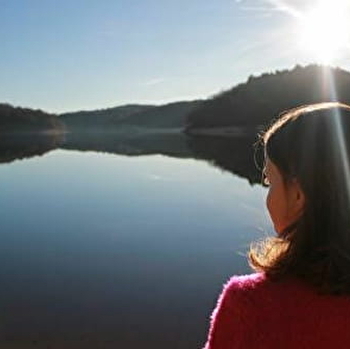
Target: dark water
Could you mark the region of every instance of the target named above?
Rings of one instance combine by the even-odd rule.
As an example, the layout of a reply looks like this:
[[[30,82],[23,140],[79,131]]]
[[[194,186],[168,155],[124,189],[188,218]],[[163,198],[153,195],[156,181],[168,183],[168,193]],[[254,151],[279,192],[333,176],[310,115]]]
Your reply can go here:
[[[1,280],[0,294],[1,304],[1,348],[199,348],[205,343],[210,314],[223,284],[230,275],[251,272],[244,256],[250,241],[270,231],[270,224],[264,207],[265,189],[258,185],[250,185],[248,180],[213,166],[203,160],[153,155],[134,157],[103,153],[56,149],[39,156],[0,165],[1,242],[0,246]]]

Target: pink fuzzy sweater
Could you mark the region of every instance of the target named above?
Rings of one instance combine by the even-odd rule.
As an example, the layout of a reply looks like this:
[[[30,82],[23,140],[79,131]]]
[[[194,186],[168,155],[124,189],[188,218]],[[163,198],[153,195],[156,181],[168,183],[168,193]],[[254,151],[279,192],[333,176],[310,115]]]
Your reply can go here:
[[[233,276],[225,285],[211,318],[210,328],[207,342],[204,349],[262,349],[266,348],[273,349],[295,349],[332,348],[341,349],[350,348],[350,296],[340,296],[318,295],[311,287],[296,279],[274,282],[267,280],[263,273],[240,276]]]

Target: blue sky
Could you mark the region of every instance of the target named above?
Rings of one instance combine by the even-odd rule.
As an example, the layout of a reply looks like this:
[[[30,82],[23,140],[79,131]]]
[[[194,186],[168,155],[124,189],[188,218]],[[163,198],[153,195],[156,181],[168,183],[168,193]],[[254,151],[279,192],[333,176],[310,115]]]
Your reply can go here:
[[[137,0],[0,0],[0,37],[1,41],[0,62],[0,101],[17,105],[43,109],[52,112],[105,108],[128,103],[153,103],[158,104],[178,100],[188,100],[206,97],[246,80],[249,75],[293,67],[296,63],[305,64],[316,60],[298,48],[295,39],[299,30],[292,9],[302,11],[305,2],[296,0],[222,0],[218,1],[196,0]],[[333,64],[349,70],[348,56],[342,54]]]

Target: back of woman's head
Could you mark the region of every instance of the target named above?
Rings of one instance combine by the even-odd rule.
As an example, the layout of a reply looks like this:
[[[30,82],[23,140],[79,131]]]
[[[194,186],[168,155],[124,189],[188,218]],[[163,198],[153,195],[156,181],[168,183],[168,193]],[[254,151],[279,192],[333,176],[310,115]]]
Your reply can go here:
[[[293,180],[298,182],[305,197],[305,204],[301,216],[281,233],[278,237],[268,239],[257,245],[253,245],[249,253],[250,263],[255,270],[265,271],[268,276],[277,279],[292,275],[297,276],[316,286],[320,292],[336,294],[350,294],[350,127],[350,106],[338,103],[324,103],[297,108],[285,113],[266,131],[262,138],[265,154],[277,167],[286,185]]]

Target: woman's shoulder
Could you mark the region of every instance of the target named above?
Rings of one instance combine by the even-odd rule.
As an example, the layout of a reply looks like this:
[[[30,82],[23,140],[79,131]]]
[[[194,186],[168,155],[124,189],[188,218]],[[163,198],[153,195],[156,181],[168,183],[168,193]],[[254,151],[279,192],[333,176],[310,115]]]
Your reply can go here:
[[[223,287],[224,293],[247,294],[254,292],[260,289],[265,288],[267,283],[269,283],[264,273],[251,273],[253,274],[239,275],[234,275],[229,278],[226,282]]]
[[[254,274],[238,275],[233,275],[223,284],[222,291],[218,300],[218,306],[224,307],[228,309],[233,308],[237,309],[238,306],[245,308],[251,304],[249,303],[255,303],[254,300],[260,298],[261,294],[266,287],[266,283],[269,283],[264,273],[252,273]]]
[[[238,299],[251,303],[255,303],[258,301],[260,305],[266,304],[270,306],[274,303],[278,304],[282,301],[294,308],[296,302],[311,304],[325,305],[330,304],[334,305],[338,303],[350,307],[350,296],[346,296],[322,295],[312,286],[304,281],[294,277],[285,277],[279,280],[272,280],[267,277],[265,273],[251,273],[253,274],[231,276],[223,285],[222,298],[225,298],[227,303],[232,303]]]
[[[255,273],[243,275],[233,275],[224,283],[221,297],[228,304],[237,302],[237,301],[256,304],[258,301],[260,305],[264,302],[271,304],[271,301],[278,302],[282,300],[282,299],[287,300],[296,296],[303,298],[315,295],[315,291],[310,287],[298,279],[290,277],[278,281],[269,279],[264,272],[260,273]]]
[[[234,275],[229,278],[225,285],[225,287],[231,288],[239,290],[247,290],[254,289],[261,286],[262,285],[267,282],[266,275],[263,273],[251,273],[253,274],[238,275]]]
[[[224,283],[222,291],[218,298],[216,306],[211,315],[211,321],[208,339],[205,349],[233,347],[231,337],[234,337],[236,347],[239,347],[240,343],[244,341],[247,333],[251,332],[257,322],[256,319],[258,297],[248,294],[253,293],[264,283],[265,275],[258,273],[246,275],[236,275],[232,276]]]

